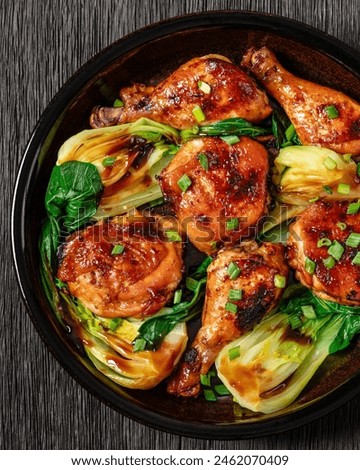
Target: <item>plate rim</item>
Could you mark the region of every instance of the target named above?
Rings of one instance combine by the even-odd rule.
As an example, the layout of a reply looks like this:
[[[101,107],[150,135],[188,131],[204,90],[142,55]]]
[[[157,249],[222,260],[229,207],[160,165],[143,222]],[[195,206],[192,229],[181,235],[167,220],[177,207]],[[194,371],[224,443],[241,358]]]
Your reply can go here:
[[[336,409],[360,393],[360,372],[326,395],[301,409],[282,416],[265,419],[259,423],[239,423],[219,424],[178,420],[136,405],[109,388],[79,362],[43,314],[37,298],[32,288],[26,265],[25,246],[25,224],[26,201],[29,190],[29,181],[34,175],[39,150],[59,114],[66,108],[66,104],[98,73],[118,58],[148,41],[157,39],[170,34],[201,27],[224,27],[228,26],[263,27],[280,34],[288,33],[291,25],[291,37],[305,44],[316,39],[316,47],[310,47],[329,56],[360,77],[360,53],[336,38],[310,25],[279,15],[242,10],[213,10],[215,11],[192,13],[167,19],[148,25],[120,38],[101,50],[82,65],[60,88],[46,107],[34,128],[23,153],[14,188],[11,215],[11,243],[13,262],[19,287],[30,318],[42,340],[61,366],[66,370],[73,379],[96,398],[118,412],[141,423],[164,432],[168,432],[183,436],[206,439],[243,439],[261,437],[293,429],[320,418]],[[307,42],[302,37],[306,31]],[[333,47],[331,55],[328,49]]]

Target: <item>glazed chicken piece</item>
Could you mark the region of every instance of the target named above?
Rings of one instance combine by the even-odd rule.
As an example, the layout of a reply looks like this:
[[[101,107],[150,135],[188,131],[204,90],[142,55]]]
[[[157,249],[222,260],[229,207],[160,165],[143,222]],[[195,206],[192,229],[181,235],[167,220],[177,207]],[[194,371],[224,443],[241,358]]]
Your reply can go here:
[[[60,280],[67,283],[69,292],[78,299],[95,314],[105,317],[146,317],[160,310],[171,297],[182,277],[183,264],[182,257],[182,243],[172,243],[167,241],[162,231],[163,221],[156,218],[139,216],[129,217],[123,216],[95,224],[71,235],[66,242],[62,252],[62,257],[57,275]]]
[[[224,346],[249,330],[275,307],[281,296],[283,289],[275,286],[275,276],[283,276],[285,282],[289,271],[284,259],[284,247],[280,244],[265,243],[259,247],[255,241],[244,242],[238,247],[220,251],[218,255],[208,268],[208,278],[205,301],[202,317],[202,325],[195,338],[190,349],[186,352],[180,367],[168,384],[167,392],[184,397],[196,397],[200,391],[200,375],[207,373],[220,351]]]
[[[261,144],[245,136],[236,144],[230,145],[219,138],[209,138],[193,139],[182,146],[168,166],[162,172],[159,180],[164,197],[171,205],[182,229],[187,235],[189,239],[199,250],[209,254],[215,253],[224,244],[233,244],[241,238],[246,238],[255,233],[258,222],[266,214],[268,202],[267,177],[269,168],[267,151]]]
[[[350,153],[354,155],[360,155],[360,104],[341,92],[300,78],[293,75],[283,68],[273,53],[265,47],[258,50],[252,49],[248,50],[242,61],[242,65],[253,73],[261,82],[264,87],[279,103],[284,109],[294,126],[302,144],[307,145],[316,145],[329,148],[340,153]]]
[[[350,233],[360,234],[360,213],[348,214],[350,201],[340,201],[320,200],[305,209],[291,226],[288,241],[287,257],[291,267],[296,270],[296,276],[300,282],[312,290],[320,298],[348,305],[360,305],[360,265],[353,262],[354,258],[360,252],[356,241],[351,243]]]
[[[120,96],[125,105],[119,108],[98,107],[93,110],[90,120],[91,126],[95,128],[135,121],[143,116],[180,129],[188,128],[199,122],[206,124],[227,118],[240,117],[254,123],[262,121],[272,112],[266,94],[258,89],[254,81],[242,70],[225,57],[214,54],[192,59],[183,65],[155,87],[148,87],[142,84],[137,84],[124,88],[120,92]],[[204,117],[196,119],[193,112],[195,107],[200,107],[200,112],[204,112]]]

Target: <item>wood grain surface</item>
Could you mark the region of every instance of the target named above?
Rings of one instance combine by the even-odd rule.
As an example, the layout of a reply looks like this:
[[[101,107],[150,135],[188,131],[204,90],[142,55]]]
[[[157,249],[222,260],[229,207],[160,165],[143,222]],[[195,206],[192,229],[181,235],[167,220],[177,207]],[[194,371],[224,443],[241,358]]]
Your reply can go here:
[[[274,13],[299,20],[314,26],[334,36],[360,51],[360,0],[167,0],[12,0],[0,0],[1,82],[1,155],[0,159],[1,195],[1,255],[0,376],[0,449],[225,449],[360,449],[360,396],[324,418],[292,431],[257,439],[232,441],[215,441],[188,438],[161,432],[128,419],[101,403],[86,391],[64,371],[44,345],[31,322],[21,298],[12,264],[9,223],[13,190],[19,163],[35,124],[48,103],[59,88],[77,69],[96,53],[115,40],[145,25],[181,14],[208,10],[235,9]]]

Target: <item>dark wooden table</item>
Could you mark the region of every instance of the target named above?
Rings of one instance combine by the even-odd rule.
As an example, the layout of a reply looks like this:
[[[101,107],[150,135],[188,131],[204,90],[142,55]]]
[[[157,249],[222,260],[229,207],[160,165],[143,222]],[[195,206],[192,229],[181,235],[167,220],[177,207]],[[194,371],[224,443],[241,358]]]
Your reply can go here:
[[[63,370],[43,344],[28,316],[19,291],[12,265],[9,226],[12,194],[18,166],[29,136],[43,110],[61,85],[83,64],[97,52],[120,37],[145,25],[184,13],[222,9],[239,9],[275,13],[305,22],[331,34],[360,51],[360,0],[178,0],[12,0],[1,0],[0,18],[1,44],[1,140],[0,173],[2,193],[1,202],[1,264],[0,367],[1,371],[0,442],[0,449],[248,449],[360,449],[360,396],[326,417],[295,430],[265,438],[239,441],[213,441],[187,438],[161,432],[140,424],[119,414],[101,403],[87,392]]]

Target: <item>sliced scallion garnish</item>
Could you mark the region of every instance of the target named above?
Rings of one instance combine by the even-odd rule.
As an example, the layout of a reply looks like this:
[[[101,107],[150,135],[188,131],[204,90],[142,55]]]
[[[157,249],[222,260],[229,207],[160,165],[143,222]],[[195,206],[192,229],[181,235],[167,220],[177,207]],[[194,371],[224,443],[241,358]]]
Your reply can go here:
[[[352,247],[357,248],[360,243],[360,233],[352,232],[350,234],[345,242],[346,245]]]
[[[340,183],[337,188],[337,192],[340,194],[344,195],[348,195],[350,192],[351,188],[349,184],[344,183]]]
[[[280,288],[284,288],[286,285],[286,277],[282,275],[276,274],[274,277],[274,283],[275,287]]]
[[[334,119],[338,117],[339,115],[339,113],[337,109],[334,105],[328,105],[330,106],[326,106],[324,109],[329,119]]]
[[[182,294],[182,289],[179,289],[175,291],[174,295],[173,304],[175,305],[180,303],[181,302]]]
[[[239,142],[240,142],[240,138],[238,136],[234,135],[230,135],[228,136],[221,136],[221,139],[227,143],[229,145],[233,145]]]
[[[226,221],[226,230],[236,230],[238,228],[239,224],[239,219],[237,218],[232,218]]]
[[[316,264],[313,260],[308,257],[306,257],[305,262],[305,271],[309,274],[314,274],[316,266]]]
[[[111,252],[111,255],[116,255],[121,254],[123,253],[125,249],[124,245],[118,244],[114,246]]]
[[[305,317],[309,319],[313,319],[316,318],[316,314],[314,309],[312,305],[305,305],[301,307],[302,312]]]
[[[199,80],[198,83],[198,87],[202,92],[206,94],[210,94],[211,92],[211,86],[207,83],[203,81]]]
[[[105,167],[111,166],[115,163],[116,159],[115,157],[105,157],[102,161],[102,165]]]
[[[333,195],[333,191],[331,187],[327,185],[323,186],[324,193],[325,191],[326,193],[331,195],[332,193]]]
[[[242,295],[243,293],[241,289],[232,289],[229,291],[228,298],[231,301],[239,301],[242,299]]]
[[[339,229],[343,231],[344,230],[348,227],[347,226],[344,222],[338,222],[336,225]],[[350,213],[348,212],[347,212],[348,214]]]
[[[344,248],[336,239],[328,249],[328,254],[332,256],[336,261],[339,261],[342,256],[344,252]]]
[[[187,174],[183,174],[179,180],[177,182],[178,185],[182,191],[182,192],[186,192],[189,187],[191,186],[192,182],[188,175]]]
[[[317,247],[330,246],[331,246],[332,242],[330,239],[326,238],[322,238],[320,239],[319,239],[317,243]]]
[[[240,346],[235,346],[237,347],[230,348],[228,351],[228,356],[230,361],[231,361],[239,357],[240,357]]]
[[[360,252],[359,251],[353,259],[352,262],[353,265],[360,265]]]
[[[217,399],[215,394],[213,390],[211,389],[205,389],[203,390],[204,396],[206,401],[216,401]]]
[[[329,269],[333,268],[334,267],[336,263],[335,259],[331,256],[330,256],[327,258],[323,259],[323,263],[326,268]]]
[[[205,171],[208,171],[209,167],[209,164],[207,155],[203,153],[200,153],[198,156],[198,157],[200,164]]]
[[[182,239],[179,233],[175,230],[166,230],[165,234],[169,242],[181,242],[182,240]]]
[[[200,123],[206,120],[206,117],[203,111],[199,105],[197,105],[193,108],[192,113],[197,122]]]
[[[299,316],[297,315],[292,315],[290,316],[289,317],[289,322],[292,329],[296,329],[302,326],[302,322]]]
[[[235,262],[231,261],[228,266],[227,272],[229,276],[230,279],[233,280],[237,279],[241,271],[239,267]]]
[[[323,163],[326,168],[330,170],[337,168],[337,164],[335,160],[334,160],[330,157],[326,157]]]
[[[124,102],[123,101],[119,99],[115,99],[114,104],[113,102],[113,107],[117,108],[122,107],[124,106]]]
[[[347,210],[347,214],[350,215],[358,213],[358,212],[360,208],[360,202],[352,202],[354,203],[350,203]]]
[[[237,308],[238,309],[237,305],[231,302],[227,302],[225,305],[225,310],[226,310],[234,314],[238,313],[237,312]]]
[[[186,280],[186,287],[191,291],[196,291],[198,285],[198,281],[197,280],[190,277],[187,277]]]

